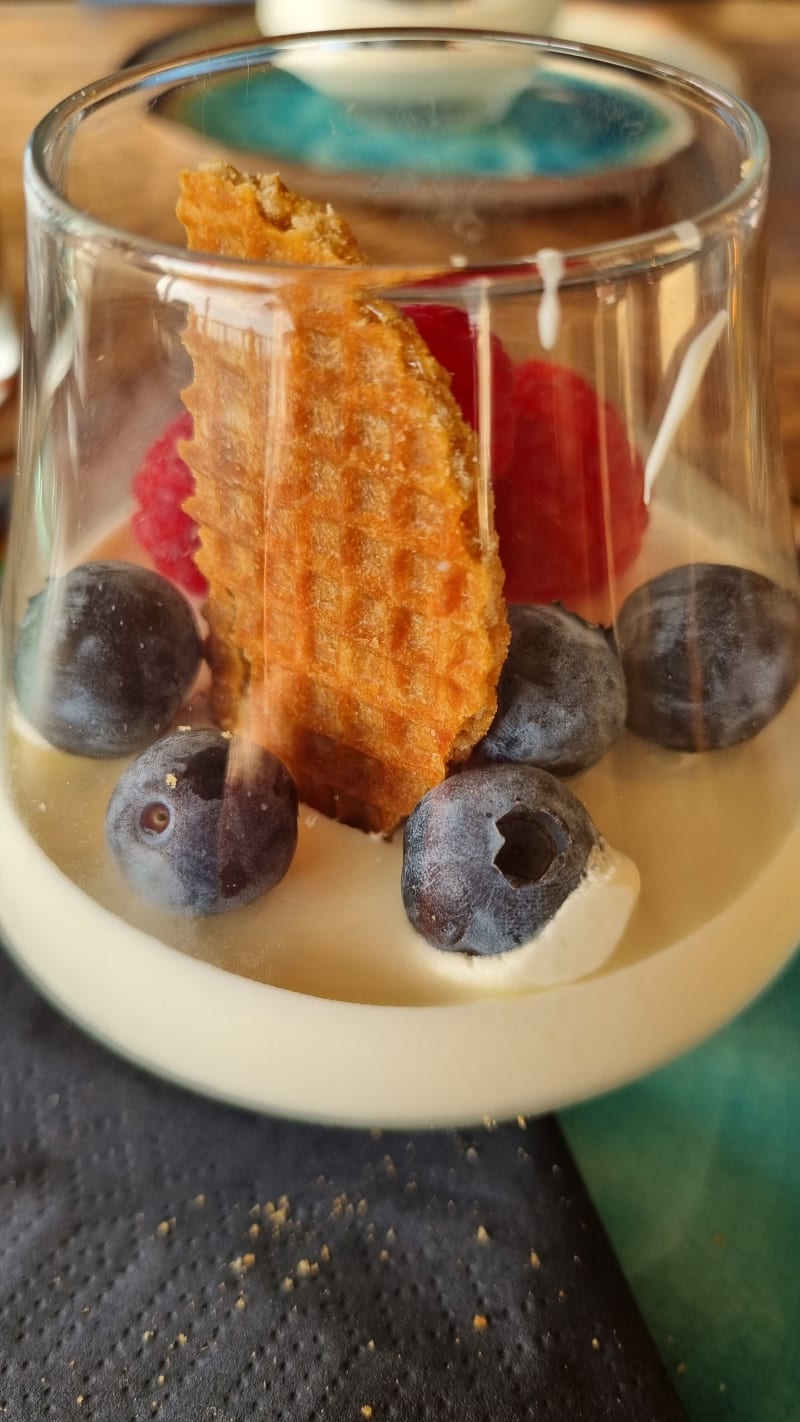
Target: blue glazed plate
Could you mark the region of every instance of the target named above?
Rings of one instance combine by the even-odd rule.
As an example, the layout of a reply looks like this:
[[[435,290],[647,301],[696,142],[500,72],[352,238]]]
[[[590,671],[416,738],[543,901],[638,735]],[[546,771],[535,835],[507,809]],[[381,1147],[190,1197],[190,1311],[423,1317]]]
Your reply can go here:
[[[282,68],[270,68],[246,77],[221,77],[212,83],[176,88],[157,102],[157,112],[191,134],[246,155],[270,156],[287,178],[311,171],[325,176],[333,193],[369,200],[373,178],[379,179],[374,195],[385,201],[392,186],[403,192],[403,201],[427,199],[431,184],[469,182],[491,176],[483,192],[487,204],[572,202],[619,175],[620,185],[654,171],[693,140],[690,118],[671,101],[654,97],[639,80],[620,74],[608,80],[590,80],[567,60],[534,69],[528,86],[514,98],[502,115],[474,126],[448,122],[446,114],[432,134],[428,109],[379,114],[372,106],[342,103]]]
[[[565,63],[537,72],[533,83],[515,98],[502,118],[478,127],[449,126],[445,118],[432,142],[425,111],[420,111],[421,124],[415,124],[415,110],[405,111],[402,129],[374,115],[373,109],[349,108],[282,69],[271,69],[249,77],[228,79],[206,87],[176,90],[161,103],[160,110],[179,122],[229,146],[255,153],[267,153],[291,164],[340,173],[410,173],[431,178],[458,178],[482,176],[570,178],[605,175],[611,170],[641,168],[660,163],[691,141],[691,124],[680,109],[668,102],[655,102],[637,81],[588,82]]]

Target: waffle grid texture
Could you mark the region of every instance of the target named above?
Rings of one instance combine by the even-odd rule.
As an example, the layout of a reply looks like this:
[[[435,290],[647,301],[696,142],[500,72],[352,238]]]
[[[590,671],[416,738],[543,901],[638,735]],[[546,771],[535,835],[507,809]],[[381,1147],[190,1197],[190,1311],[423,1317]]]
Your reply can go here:
[[[199,564],[208,579],[215,709],[223,725],[250,733],[287,761],[303,801],[333,817],[369,830],[389,832],[444,775],[448,764],[466,757],[494,714],[496,685],[507,642],[501,569],[490,521],[479,528],[479,504],[489,505],[473,432],[465,423],[450,390],[450,378],[434,359],[414,326],[391,303],[367,295],[362,270],[356,264],[335,276],[283,271],[273,294],[215,293],[189,317],[183,338],[195,375],[183,398],[194,419],[194,437],[182,448],[197,483],[187,509],[200,528]],[[218,251],[229,241],[233,209],[241,208],[239,231],[261,230],[261,259],[299,261],[303,250],[318,255],[319,234],[303,248],[307,223],[333,220],[284,190],[278,179],[250,180],[220,168],[186,176],[179,211],[191,239]],[[341,233],[337,230],[328,255],[340,261]],[[282,226],[270,215],[278,199]]]

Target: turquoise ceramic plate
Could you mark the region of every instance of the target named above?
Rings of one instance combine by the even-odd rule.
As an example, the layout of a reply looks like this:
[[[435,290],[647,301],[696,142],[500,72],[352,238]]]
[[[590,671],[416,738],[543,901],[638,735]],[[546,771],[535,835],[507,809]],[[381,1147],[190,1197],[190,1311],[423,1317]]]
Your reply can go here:
[[[238,153],[273,160],[289,182],[310,171],[325,176],[331,196],[369,200],[373,177],[383,202],[392,186],[402,189],[405,204],[417,193],[421,202],[428,200],[430,184],[468,182],[491,176],[484,195],[493,203],[534,205],[578,200],[618,175],[617,191],[630,181],[638,183],[693,140],[690,118],[674,104],[650,93],[643,83],[622,73],[590,82],[567,60],[531,70],[531,83],[513,99],[503,114],[482,124],[452,123],[444,114],[432,143],[428,110],[379,113],[369,106],[343,103],[282,68],[268,69],[245,78],[220,76],[214,83],[177,88],[157,102],[157,114],[174,121],[191,145],[192,135]],[[241,19],[175,35],[134,56],[136,60],[159,59],[258,37]]]

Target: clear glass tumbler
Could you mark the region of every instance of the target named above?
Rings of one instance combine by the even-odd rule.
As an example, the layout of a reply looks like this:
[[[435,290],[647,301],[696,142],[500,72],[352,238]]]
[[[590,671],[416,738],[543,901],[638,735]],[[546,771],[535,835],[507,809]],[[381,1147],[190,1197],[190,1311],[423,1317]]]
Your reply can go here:
[[[20,348],[18,329],[4,262],[3,232],[0,226],[0,575],[4,562],[11,494],[15,463],[18,419],[17,394]]]
[[[68,98],[36,129],[27,157],[29,271],[20,468],[3,602],[0,921],[11,949],[33,978],[80,1023],[130,1057],[198,1089],[257,1108],[334,1121],[388,1125],[462,1122],[551,1108],[627,1080],[685,1048],[737,1011],[788,959],[800,930],[795,882],[800,854],[800,606],[788,504],[771,401],[763,226],[768,151],[759,119],[733,96],[654,64],[549,41],[410,29],[278,40],[126,72]]]

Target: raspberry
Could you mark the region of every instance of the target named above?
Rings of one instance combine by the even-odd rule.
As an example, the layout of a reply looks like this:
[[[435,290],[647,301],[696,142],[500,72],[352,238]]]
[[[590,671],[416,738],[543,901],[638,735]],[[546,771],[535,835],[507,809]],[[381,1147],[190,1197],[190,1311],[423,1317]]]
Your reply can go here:
[[[207,581],[196,564],[194,556],[200,542],[196,525],[181,505],[194,489],[192,472],[177,451],[178,442],[192,437],[193,425],[191,415],[186,411],[172,422],[148,451],[134,479],[133,490],[138,508],[131,521],[134,534],[153,559],[155,568],[190,593],[201,597],[207,590]]]
[[[496,488],[496,522],[506,579],[505,592],[508,602],[552,603],[599,590],[631,564],[639,549],[648,517],[643,498],[643,466],[618,412],[575,372],[531,359],[515,369],[513,401],[517,424],[514,458],[507,476]]]
[[[478,427],[478,400],[477,343],[475,330],[466,313],[456,308],[443,305],[408,305],[403,313],[411,319],[434,357],[452,377],[452,392],[466,422],[476,431]],[[512,405],[513,375],[512,362],[499,338],[494,333],[490,336],[492,403],[492,472],[495,480],[508,469],[513,454],[515,417]]]

